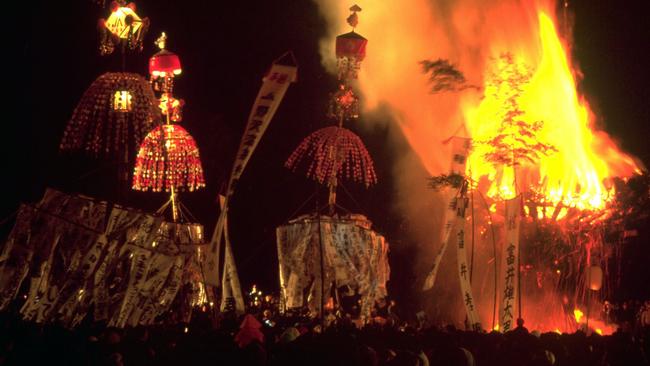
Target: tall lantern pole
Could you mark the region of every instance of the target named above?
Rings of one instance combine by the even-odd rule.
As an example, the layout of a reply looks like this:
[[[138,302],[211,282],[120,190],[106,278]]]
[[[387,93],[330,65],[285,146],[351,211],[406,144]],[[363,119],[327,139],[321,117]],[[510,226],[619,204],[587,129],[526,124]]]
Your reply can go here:
[[[336,36],[336,52],[339,84],[336,92],[331,95],[329,108],[328,117],[336,121],[336,125],[322,128],[314,132],[303,140],[285,162],[285,166],[290,169],[295,170],[302,160],[309,160],[309,166],[306,177],[312,178],[328,187],[328,212],[333,218],[336,212],[336,191],[339,179],[346,178],[362,183],[367,187],[377,182],[372,159],[361,139],[351,131],[343,127],[343,123],[347,120],[359,118],[358,98],[354,93],[351,86],[352,81],[357,79],[361,62],[365,57],[367,39],[354,32],[358,19],[357,12],[361,11],[360,6],[354,5],[349,9],[352,13],[347,19],[348,24],[353,28],[351,32]],[[326,286],[325,281],[325,251],[321,224],[320,207],[317,207],[317,215],[320,247],[320,278],[321,292],[320,317],[324,320],[324,306]]]
[[[352,81],[358,78],[358,72],[361,62],[365,58],[366,46],[368,41],[362,36],[354,32],[354,30],[358,24],[358,17],[357,12],[362,10],[357,4],[349,8],[352,13],[347,19],[348,24],[352,27],[352,31],[348,33],[342,34],[336,37],[336,52],[339,84],[338,89],[331,97],[330,104],[329,117],[336,120],[339,128],[342,128],[344,121],[351,119],[356,119],[359,115],[358,98],[354,93],[350,85]],[[334,214],[336,202],[336,192],[338,183],[337,174],[332,174],[327,184],[329,190],[328,201],[329,213]],[[346,158],[341,155],[341,149],[330,149],[328,158],[333,162],[333,169],[336,173],[340,167],[341,160]]]
[[[164,190],[170,192],[170,199],[166,205],[171,203],[173,221],[178,222],[180,218],[180,203],[178,199],[178,189],[187,189],[191,191],[205,186],[198,149],[195,142],[188,132],[176,123],[182,120],[182,107],[185,101],[176,99],[172,95],[174,78],[182,72],[179,56],[165,49],[165,45],[167,37],[164,32],[155,42],[161,50],[149,59],[150,80],[154,90],[161,93],[158,106],[165,119],[165,124],[155,129],[149,133],[141,145],[136,162],[134,177],[133,188],[137,190],[144,190],[151,189],[155,191]]]
[[[173,88],[174,77],[182,72],[180,60],[177,55],[165,49],[167,37],[164,31],[161,35],[155,42],[160,51],[150,58],[149,63],[149,69],[151,81],[155,90],[162,92],[159,106],[162,112],[165,117],[166,125],[171,125],[171,116],[174,112],[175,104],[177,109],[181,107],[181,102],[173,98],[172,94]],[[170,191],[170,199],[172,207],[173,222],[177,222],[179,217],[178,210],[178,199],[175,186],[171,184]],[[167,127],[163,136],[165,145],[170,144],[171,138],[171,132]],[[177,111],[175,121],[180,121],[180,116]]]

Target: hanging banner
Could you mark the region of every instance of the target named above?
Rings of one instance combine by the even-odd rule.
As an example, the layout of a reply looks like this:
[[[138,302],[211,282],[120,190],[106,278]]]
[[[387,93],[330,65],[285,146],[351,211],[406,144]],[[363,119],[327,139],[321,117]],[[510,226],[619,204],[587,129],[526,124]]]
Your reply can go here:
[[[434,260],[434,264],[433,267],[426,278],[422,290],[425,291],[431,289],[434,285],[440,265],[442,259],[446,251],[454,224],[456,220],[456,216],[455,207],[456,197],[452,197],[445,211],[445,223],[442,240],[442,245]]]
[[[480,319],[478,315],[473,296],[470,279],[470,267],[467,263],[467,258],[465,244],[465,212],[469,202],[466,197],[460,197],[456,199],[456,205],[457,225],[456,229],[457,243],[457,261],[461,292],[466,310],[467,320],[471,329],[477,331],[481,331]]]
[[[389,246],[384,237],[372,230],[370,221],[361,215],[354,215],[334,217],[322,215],[305,215],[277,228],[276,232],[280,272],[281,300],[284,310],[302,307],[306,305],[313,314],[318,314],[321,303],[321,280],[325,285],[325,304],[330,298],[328,290],[333,283],[336,288],[347,286],[360,296],[360,316],[365,317],[370,316],[376,300],[387,296],[386,283],[389,279],[390,269],[388,262],[388,254]],[[321,253],[324,265],[321,271]]]
[[[147,250],[136,248],[131,252],[132,258],[129,279],[120,310],[114,314],[108,325],[116,327],[124,327],[132,310],[136,303],[137,299],[138,290],[141,286],[141,282],[145,280],[146,275],[149,270],[151,252]]]
[[[267,75],[263,78],[263,82],[252,108],[249,116],[247,125],[245,130],[237,153],[228,185],[227,198],[230,198],[234,190],[234,186],[236,182],[240,177],[243,171],[281,102],[290,84],[296,81],[297,73],[297,68],[295,60],[292,53],[288,52],[272,63],[270,70]]]
[[[225,196],[219,194],[219,199],[221,210],[210,243],[205,253],[205,259],[202,265],[206,284],[216,287],[220,287],[220,261],[222,244],[223,230],[226,217],[226,213],[224,209],[225,205]]]
[[[519,234],[521,203],[521,196],[516,197],[505,201],[505,212],[506,240],[501,257],[501,279],[502,299],[499,310],[499,319],[500,328],[504,333],[513,328],[513,318],[516,314],[517,306],[516,300],[517,296],[518,273],[517,268],[519,261]]]
[[[228,183],[225,201],[222,205],[221,213],[218,218],[213,236],[206,254],[205,268],[203,268],[207,284],[219,287],[219,261],[221,241],[223,236],[228,207],[228,202],[234,191],[236,185],[253,153],[285,95],[290,83],[295,82],[297,77],[297,67],[295,59],[291,52],[287,52],[272,63],[270,70],[262,80],[262,84],[256,98],[249,115],[247,124],[238,149]]]
[[[434,263],[423,284],[422,291],[430,290],[434,285],[441,261],[447,249],[449,240],[457,218],[455,205],[456,201],[456,197],[461,187],[452,185],[450,197],[448,199],[449,203],[445,212],[445,225],[443,231],[441,247],[434,260]],[[450,175],[456,175],[465,176],[465,170],[468,153],[471,143],[471,139],[457,136],[452,136],[451,138],[443,142],[443,144],[451,143],[451,153],[452,157],[450,167]]]
[[[229,301],[234,301],[234,309],[237,314],[243,314],[245,310],[245,306],[237,271],[229,239],[227,224],[227,220],[224,220],[224,240],[225,244],[224,263],[222,282],[222,295],[221,310],[224,311],[227,306]]]

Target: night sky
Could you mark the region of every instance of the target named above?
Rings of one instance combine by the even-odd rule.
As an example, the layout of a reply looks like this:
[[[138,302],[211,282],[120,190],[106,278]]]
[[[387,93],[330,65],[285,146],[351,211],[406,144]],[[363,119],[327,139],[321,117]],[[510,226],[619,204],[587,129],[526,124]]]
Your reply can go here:
[[[299,82],[292,85],[241,180],[231,205],[231,236],[243,286],[247,288],[254,282],[269,290],[277,289],[277,258],[275,246],[275,227],[294,216],[314,209],[317,201],[313,199],[301,206],[318,188],[316,184],[282,167],[285,159],[307,134],[326,125],[327,97],[337,83],[320,65],[317,40],[325,33],[325,24],[314,2],[302,0],[245,1],[137,1],[138,14],[151,18],[151,25],[142,54],[127,57],[128,70],[146,75],[148,58],[156,51],[153,41],[163,30],[168,34],[167,48],[181,56],[184,73],[177,79],[174,95],[186,101],[183,125],[195,138],[200,148],[208,188],[180,197],[210,234],[218,211],[217,194],[225,184],[250,109],[264,74],[273,60],[288,50],[293,50],[299,64]],[[38,201],[47,186],[121,202],[148,210],[155,210],[166,201],[164,194],[122,193],[111,163],[57,152],[64,128],[84,90],[103,72],[119,70],[118,56],[100,57],[97,52],[96,19],[108,16],[109,11],[88,0],[28,2],[22,15],[11,17],[24,30],[5,33],[13,50],[5,53],[13,66],[4,68],[5,79],[10,81],[12,97],[5,99],[3,125],[5,140],[2,149],[5,188],[1,214],[4,219],[17,209],[20,202]],[[647,48],[650,37],[642,2],[572,1],[571,6],[575,13],[575,57],[584,75],[581,85],[603,126],[626,151],[650,164],[648,69],[650,63]],[[392,288],[398,295],[406,291],[398,284],[413,280],[407,269],[412,248],[400,238],[395,212],[386,207],[395,194],[389,174],[394,159],[385,148],[388,130],[362,131],[351,126],[361,135],[376,163],[380,183],[366,192],[353,185],[346,186],[355,199],[341,191],[341,203],[353,211],[366,213],[391,244]],[[321,188],[318,202],[326,202],[326,192]],[[4,234],[11,228],[9,222],[1,227]]]

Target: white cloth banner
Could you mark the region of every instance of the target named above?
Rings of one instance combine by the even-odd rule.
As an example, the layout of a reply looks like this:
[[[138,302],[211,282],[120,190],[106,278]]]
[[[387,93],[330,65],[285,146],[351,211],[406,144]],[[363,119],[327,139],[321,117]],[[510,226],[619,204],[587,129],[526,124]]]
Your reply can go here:
[[[514,328],[512,320],[516,313],[517,309],[518,272],[517,267],[519,264],[519,234],[521,203],[521,196],[516,197],[505,201],[505,209],[506,215],[505,219],[506,233],[506,240],[501,257],[501,284],[502,294],[499,312],[500,331],[505,332]]]
[[[307,305],[313,313],[317,313],[321,303],[321,281],[325,284],[325,296],[330,295],[328,290],[333,282],[337,288],[346,285],[357,291],[361,298],[361,314],[369,317],[376,300],[386,296],[386,283],[389,279],[390,271],[388,260],[389,246],[384,237],[370,229],[371,223],[361,215],[334,218],[322,216],[304,216],[291,221],[286,225],[276,228],[278,252],[278,260],[280,268],[281,300],[284,306],[283,310],[301,307]],[[321,269],[321,252],[324,265]],[[307,302],[302,296],[307,292]]]
[[[249,115],[247,125],[241,140],[229,180],[225,199],[208,249],[206,253],[206,264],[203,269],[207,284],[218,287],[220,283],[219,260],[222,240],[224,236],[228,208],[228,202],[234,191],[235,187],[253,153],[285,95],[290,83],[295,82],[297,77],[297,67],[292,53],[288,52],[272,63],[270,70],[262,80],[262,84]],[[227,271],[224,267],[224,272],[230,274],[233,281],[236,274],[236,268],[230,266]],[[226,247],[226,252],[232,256],[232,252]],[[231,264],[235,265],[232,257]],[[225,257],[224,262],[229,261]]]
[[[470,267],[467,262],[467,258],[465,244],[465,213],[468,203],[468,199],[464,197],[460,197],[456,199],[457,225],[455,229],[457,238],[457,261],[461,292],[466,310],[467,320],[471,329],[478,331],[481,330],[481,326],[472,291],[470,279]]]
[[[425,291],[430,289],[434,286],[438,271],[443,257],[447,249],[452,230],[456,220],[456,214],[454,206],[457,197],[452,197],[445,211],[445,224],[443,234],[441,247],[434,260],[434,264],[426,278],[422,290]]]
[[[237,314],[243,314],[245,310],[245,306],[237,271],[236,265],[233,256],[227,228],[227,218],[224,222],[224,239],[225,243],[224,264],[222,280],[222,294],[221,311],[225,310],[228,299],[233,299],[235,310]]]
[[[447,201],[449,203],[445,212],[445,224],[442,237],[441,246],[434,260],[434,263],[424,282],[422,289],[424,291],[431,289],[434,285],[440,265],[442,259],[447,249],[449,241],[455,222],[457,222],[457,218],[455,206],[456,198],[461,187],[451,187],[451,192]],[[468,153],[472,139],[454,136],[444,143],[451,143],[451,151],[452,157],[450,167],[450,175],[456,175],[465,176],[465,170]]]

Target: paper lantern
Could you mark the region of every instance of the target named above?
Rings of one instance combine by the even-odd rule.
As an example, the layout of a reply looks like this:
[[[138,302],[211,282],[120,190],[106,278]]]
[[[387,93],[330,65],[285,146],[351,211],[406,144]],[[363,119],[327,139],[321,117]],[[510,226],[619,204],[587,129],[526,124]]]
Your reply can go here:
[[[149,22],[148,18],[141,18],[135,11],[136,8],[134,3],[130,3],[126,6],[120,6],[115,0],[111,6],[112,12],[106,20],[100,19],[99,23],[100,39],[100,54],[105,55],[111,54],[114,51],[115,45],[125,41],[125,46],[132,50],[142,50],[142,41],[147,30],[148,30]]]
[[[124,90],[122,91],[116,91],[114,95],[113,110],[121,112],[128,112],[132,110],[132,97],[128,90]]]
[[[351,79],[356,79],[358,76],[358,70],[360,69],[360,65],[366,55],[366,47],[368,40],[353,31],[348,33],[340,35],[336,37],[336,53],[338,69],[338,76],[340,80]]]
[[[132,189],[144,191],[151,190],[156,192],[163,191],[169,192],[173,189],[180,191],[186,190],[193,191],[205,186],[199,151],[193,138],[186,130],[177,125],[169,124],[158,126],[146,136],[141,145],[136,160],[134,171]]]
[[[602,286],[603,274],[601,267],[597,266],[590,266],[588,269],[587,278],[589,289],[596,291],[600,290]]]
[[[336,54],[338,66],[338,76],[340,80],[356,79],[360,65],[366,55],[366,48],[368,40],[354,31],[354,29],[358,24],[358,17],[357,12],[362,10],[359,6],[355,5],[349,9],[352,13],[347,19],[348,24],[353,28],[351,32],[340,35],[336,37]]]
[[[357,60],[359,62],[363,61],[366,55],[366,48],[368,40],[356,32],[353,31],[348,33],[342,34],[336,37],[336,58],[349,58]]]
[[[332,178],[340,178],[344,177],[362,183],[367,187],[377,182],[377,179],[372,160],[361,139],[351,131],[342,127],[330,126],[316,131],[303,140],[286,161],[285,166],[294,171],[303,159],[310,159],[309,166],[307,170],[307,177],[314,179],[321,183],[330,182]]]
[[[160,111],[157,106],[158,103],[148,82],[138,74],[128,73],[105,73],[96,79],[84,93],[65,129],[60,148],[62,150],[85,150],[93,155],[123,159],[135,155],[135,151],[146,134],[161,123]]]

